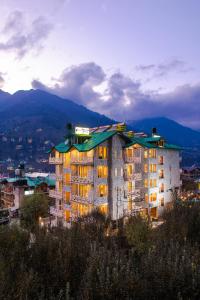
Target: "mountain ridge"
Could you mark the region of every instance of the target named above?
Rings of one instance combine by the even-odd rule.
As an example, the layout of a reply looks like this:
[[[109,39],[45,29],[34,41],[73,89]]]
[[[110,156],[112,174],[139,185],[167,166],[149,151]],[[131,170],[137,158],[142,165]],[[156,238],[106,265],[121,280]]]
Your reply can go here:
[[[77,125],[94,127],[116,123],[117,122],[106,116],[90,110],[83,106],[76,103],[71,100],[62,98],[53,94],[40,90],[20,90],[12,95],[0,90],[0,160],[7,164],[6,161],[9,157],[13,164],[24,161],[28,164],[33,165],[36,160],[38,163],[37,167],[41,165],[40,161],[47,158],[46,152],[50,147],[64,139],[66,123],[70,122]],[[200,146],[200,132],[191,129],[183,126],[172,120],[165,118],[153,118],[151,119],[144,119],[136,121],[127,121],[130,129],[141,131],[150,132],[152,127],[158,127],[158,133],[163,134],[170,143],[174,143],[189,149],[184,152],[185,162],[191,164],[200,160],[198,153]],[[48,166],[42,165],[43,170]]]

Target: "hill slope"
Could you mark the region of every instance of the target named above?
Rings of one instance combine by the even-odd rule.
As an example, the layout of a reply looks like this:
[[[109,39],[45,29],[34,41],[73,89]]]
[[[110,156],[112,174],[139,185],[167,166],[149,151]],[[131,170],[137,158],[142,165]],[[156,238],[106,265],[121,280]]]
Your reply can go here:
[[[93,126],[109,124],[113,123],[113,121],[105,116],[89,110],[84,107],[66,99],[63,99],[59,97],[40,90],[31,90],[29,91],[19,91],[12,95],[5,93],[1,91],[0,96],[0,161],[10,158],[18,162],[22,160],[29,163],[41,158],[45,157],[45,153],[54,143],[58,143],[65,136],[65,127],[67,122],[70,122],[78,124],[82,126]]]

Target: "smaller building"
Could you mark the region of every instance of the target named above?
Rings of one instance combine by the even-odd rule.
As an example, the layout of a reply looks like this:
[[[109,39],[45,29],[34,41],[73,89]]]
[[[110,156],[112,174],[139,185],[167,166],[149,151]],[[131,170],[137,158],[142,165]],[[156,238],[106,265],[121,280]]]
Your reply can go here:
[[[32,195],[36,192],[42,192],[48,195],[50,190],[55,187],[55,180],[48,174],[39,173],[35,174],[25,174],[24,169],[21,165],[16,171],[16,176],[12,178],[5,178],[0,180],[1,186],[1,208],[8,208],[13,212],[17,210],[21,207],[22,199],[23,201],[24,196]]]

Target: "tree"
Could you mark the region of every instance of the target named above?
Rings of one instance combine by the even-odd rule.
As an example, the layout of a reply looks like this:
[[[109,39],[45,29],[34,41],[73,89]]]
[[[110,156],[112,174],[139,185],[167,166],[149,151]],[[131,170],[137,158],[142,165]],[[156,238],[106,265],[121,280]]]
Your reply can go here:
[[[49,206],[48,199],[45,194],[38,194],[40,193],[29,196],[24,197],[21,208],[20,213],[21,225],[24,227],[33,231],[38,228],[39,224],[39,218],[42,217],[46,217],[48,216]]]
[[[127,239],[130,246],[133,246],[138,253],[142,253],[146,250],[148,249],[150,242],[150,227],[148,221],[140,216],[134,216],[129,219],[128,222],[125,227],[125,234]]]

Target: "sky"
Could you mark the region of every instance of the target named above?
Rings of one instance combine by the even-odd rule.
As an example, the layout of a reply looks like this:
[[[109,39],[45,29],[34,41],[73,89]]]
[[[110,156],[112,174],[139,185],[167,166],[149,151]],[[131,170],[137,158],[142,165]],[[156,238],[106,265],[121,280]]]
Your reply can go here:
[[[8,92],[13,93],[18,90],[36,88],[45,90],[74,101],[89,108],[121,121],[164,116],[175,120],[182,124],[193,128],[200,129],[200,63],[199,55],[200,51],[200,20],[199,16],[200,0],[36,0],[32,1],[22,0],[0,0],[0,88]]]

